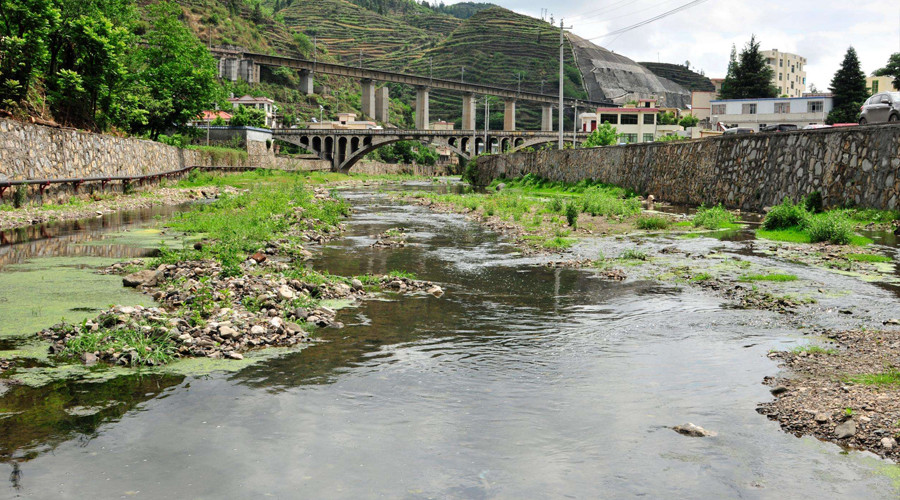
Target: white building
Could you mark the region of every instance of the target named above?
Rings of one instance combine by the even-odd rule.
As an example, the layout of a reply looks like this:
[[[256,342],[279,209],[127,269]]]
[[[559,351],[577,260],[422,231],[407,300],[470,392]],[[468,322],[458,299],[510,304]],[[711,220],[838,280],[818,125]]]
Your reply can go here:
[[[253,97],[246,95],[239,98],[229,98],[228,101],[232,103],[234,109],[238,109],[239,106],[244,106],[248,108],[253,108],[263,110],[266,116],[265,123],[265,128],[276,128],[276,117],[277,107],[272,99],[264,97]]]
[[[661,110],[655,106],[656,99],[641,99],[636,107],[608,108],[598,108],[596,113],[582,113],[579,117],[580,128],[582,132],[591,132],[603,123],[608,122],[618,131],[620,142],[630,143],[651,142],[662,136],[671,134],[675,132],[685,130],[679,125],[662,125],[658,123],[658,114]]]
[[[737,127],[748,128],[758,131],[767,125],[786,124],[793,124],[801,128],[807,125],[816,124],[823,124],[828,114],[833,109],[833,97],[829,94],[808,94],[804,97],[788,98],[714,100],[710,102],[710,112],[712,124],[721,123],[727,128]]]
[[[798,55],[779,51],[776,48],[771,50],[761,51],[761,53],[766,59],[766,63],[773,71],[772,83],[777,87],[779,96],[800,97],[805,93],[806,85],[806,75],[805,66],[807,62],[806,58]]]

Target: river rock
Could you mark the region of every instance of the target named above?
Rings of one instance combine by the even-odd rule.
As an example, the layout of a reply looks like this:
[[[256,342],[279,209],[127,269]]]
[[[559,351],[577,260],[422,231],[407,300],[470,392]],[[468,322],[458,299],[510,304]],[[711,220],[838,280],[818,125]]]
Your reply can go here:
[[[358,291],[362,289],[363,287],[363,283],[358,279],[352,279],[351,281],[351,285],[354,290]]]
[[[252,255],[251,256],[250,258],[258,263],[262,263],[266,261],[267,259],[266,255],[260,252],[257,252]]]
[[[232,351],[225,353],[225,357],[235,360],[241,360],[243,359],[243,355],[237,352]]]
[[[143,270],[130,274],[123,277],[123,285],[127,287],[147,286],[149,287],[158,285],[158,274],[152,270]]]
[[[788,392],[788,388],[780,385],[770,390],[771,394],[777,396],[784,393]]]
[[[717,433],[713,431],[709,431],[703,428],[692,423],[689,422],[684,424],[673,427],[671,428],[679,433],[687,436],[696,437],[712,437],[717,435]]]
[[[441,287],[437,286],[438,285],[433,285],[426,290],[426,292],[436,297],[441,297],[444,293],[444,292]]]
[[[856,422],[852,419],[844,422],[835,427],[834,434],[837,439],[842,439],[852,437],[856,434]]]
[[[95,354],[86,352],[81,355],[82,360],[87,366],[91,366],[97,363],[98,362],[98,358]]]
[[[824,423],[828,422],[829,418],[827,414],[820,412],[816,414],[814,418],[816,422],[821,424]]]
[[[255,325],[251,327],[250,333],[255,336],[265,335],[266,331],[265,327],[260,325]]]
[[[900,319],[894,318],[884,321],[883,325],[900,325]]]
[[[882,448],[889,451],[893,449],[896,445],[897,444],[895,439],[890,437],[885,437],[880,440],[880,444]]]
[[[286,285],[281,285],[276,291],[277,295],[282,299],[286,300],[290,300],[294,299],[296,295],[294,291],[290,286]]]
[[[221,337],[228,339],[235,339],[239,338],[241,334],[233,328],[229,326],[220,326],[218,330]]]

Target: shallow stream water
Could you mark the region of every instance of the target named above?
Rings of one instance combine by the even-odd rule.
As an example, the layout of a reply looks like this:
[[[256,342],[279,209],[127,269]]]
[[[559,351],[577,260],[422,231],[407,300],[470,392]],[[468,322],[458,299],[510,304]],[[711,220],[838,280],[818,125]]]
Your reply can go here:
[[[863,452],[845,452],[831,444],[786,434],[754,409],[771,398],[761,378],[779,372],[766,351],[792,344],[800,334],[774,313],[726,308],[720,300],[690,288],[641,281],[607,282],[586,271],[550,269],[522,256],[499,236],[457,215],[431,213],[422,207],[399,205],[371,191],[345,191],[355,208],[346,237],[330,244],[315,258],[314,267],[345,275],[405,270],[442,285],[445,296],[387,296],[338,313],[347,328],[320,332],[325,342],[233,372],[198,376],[130,376],[99,383],[54,383],[41,388],[15,387],[0,398],[0,452],[10,473],[0,498],[512,498],[897,498],[898,467]],[[396,225],[407,228],[409,245],[400,249],[369,249],[374,235]],[[716,437],[688,438],[668,428],[689,421],[719,433]]]

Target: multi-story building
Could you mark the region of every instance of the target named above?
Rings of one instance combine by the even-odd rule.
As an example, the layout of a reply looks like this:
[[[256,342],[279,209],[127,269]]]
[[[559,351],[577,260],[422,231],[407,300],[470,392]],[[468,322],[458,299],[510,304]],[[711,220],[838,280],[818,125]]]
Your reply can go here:
[[[824,124],[826,117],[833,107],[833,96],[825,94],[813,94],[802,97],[790,98],[714,100],[710,101],[711,123],[720,123],[726,128],[738,127],[745,128],[750,128],[756,131],[767,125],[784,124],[794,124],[801,128],[808,125]]]
[[[760,52],[766,59],[767,65],[773,70],[772,83],[778,90],[778,96],[797,97],[801,97],[805,91],[806,87],[806,75],[805,66],[807,62],[806,58],[791,53],[781,52],[775,49]]]
[[[356,120],[356,113],[337,113],[338,120],[334,121],[313,122],[308,124],[308,129],[325,130],[355,130],[378,129],[383,128],[373,121],[362,121]]]
[[[653,142],[659,137],[683,130],[679,125],[662,125],[658,123],[658,114],[662,110],[656,106],[656,99],[643,99],[638,102],[638,107],[608,108],[598,108],[596,113],[582,113],[579,117],[581,131],[590,132],[596,129],[598,125],[608,122],[618,130],[620,142],[628,143],[647,142]]]
[[[893,84],[893,77],[887,76],[878,77],[874,76],[866,77],[866,85],[872,95],[880,92],[889,91],[900,90],[900,89],[894,89]]]

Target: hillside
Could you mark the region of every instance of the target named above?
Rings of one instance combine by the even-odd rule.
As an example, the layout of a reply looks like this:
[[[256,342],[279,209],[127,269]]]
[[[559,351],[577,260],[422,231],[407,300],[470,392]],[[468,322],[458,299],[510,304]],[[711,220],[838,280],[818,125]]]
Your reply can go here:
[[[277,13],[285,19],[285,24],[293,30],[301,32],[323,44],[331,54],[347,64],[358,64],[361,53],[363,65],[370,68],[397,70],[403,68],[408,62],[439,42],[442,35],[408,24],[400,17],[389,12],[384,15],[361,7],[346,0],[295,0],[292,4]],[[409,16],[420,16],[425,20],[428,14],[411,12]],[[450,19],[457,21],[449,16],[442,16]]]
[[[428,75],[432,65],[434,77],[459,80],[465,67],[465,81],[515,89],[520,75],[522,91],[556,93],[558,86],[558,49],[559,31],[545,22],[498,7],[492,7],[478,12],[464,22],[444,40],[434,47],[411,59],[407,67],[408,72]],[[431,117],[453,120],[458,118],[461,108],[461,97],[457,94],[433,92]],[[567,96],[583,98],[587,97],[570,47],[566,53],[565,90]],[[520,125],[538,129],[540,122],[540,107],[519,102],[517,115]],[[492,110],[502,115],[502,103],[498,102],[492,105]],[[483,121],[482,114],[478,113],[479,127]],[[502,118],[495,118],[492,122],[502,122]]]
[[[714,86],[708,78],[687,68],[683,65],[677,64],[646,62],[640,62],[639,64],[648,69],[657,76],[665,78],[680,85],[689,91],[714,91]]]

